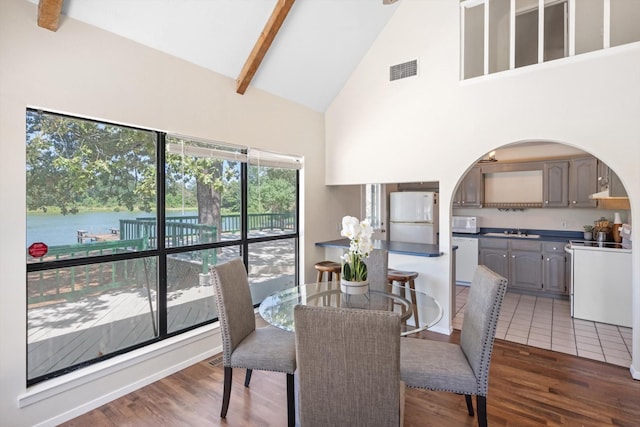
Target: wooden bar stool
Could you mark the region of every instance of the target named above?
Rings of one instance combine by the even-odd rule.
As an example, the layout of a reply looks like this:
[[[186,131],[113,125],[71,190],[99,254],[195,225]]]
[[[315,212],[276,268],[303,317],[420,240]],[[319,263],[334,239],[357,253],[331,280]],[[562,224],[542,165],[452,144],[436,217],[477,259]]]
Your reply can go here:
[[[333,287],[333,276],[335,273],[335,281],[339,290],[340,285],[341,271],[341,264],[337,262],[329,261],[328,260],[317,262],[314,266],[317,271],[317,285],[323,282],[323,278],[325,271],[327,274],[327,290],[331,290]],[[336,299],[339,303],[339,294]]]
[[[418,310],[415,289],[415,279],[420,275],[416,272],[410,271],[403,271],[392,269],[388,269],[388,291],[392,293],[392,287],[395,281],[397,286],[405,291],[405,296],[409,290],[412,305],[413,307],[413,315],[415,322],[415,324],[418,328],[419,324]]]

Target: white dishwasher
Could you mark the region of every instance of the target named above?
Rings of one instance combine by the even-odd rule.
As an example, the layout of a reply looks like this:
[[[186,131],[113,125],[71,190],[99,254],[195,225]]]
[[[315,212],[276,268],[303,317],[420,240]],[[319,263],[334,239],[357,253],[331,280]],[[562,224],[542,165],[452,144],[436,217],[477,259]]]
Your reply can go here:
[[[478,264],[478,238],[474,237],[462,237],[454,236],[452,239],[452,244],[459,247],[455,252],[456,256],[456,282],[459,284],[470,284]]]

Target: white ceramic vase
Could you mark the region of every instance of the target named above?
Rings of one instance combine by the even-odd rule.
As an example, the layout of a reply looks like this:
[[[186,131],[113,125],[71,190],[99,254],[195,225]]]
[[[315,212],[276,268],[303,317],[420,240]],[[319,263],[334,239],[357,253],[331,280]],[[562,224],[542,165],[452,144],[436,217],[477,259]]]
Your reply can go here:
[[[369,289],[369,281],[349,281],[341,278],[340,288],[343,293],[350,295],[357,295],[364,294],[368,293]]]

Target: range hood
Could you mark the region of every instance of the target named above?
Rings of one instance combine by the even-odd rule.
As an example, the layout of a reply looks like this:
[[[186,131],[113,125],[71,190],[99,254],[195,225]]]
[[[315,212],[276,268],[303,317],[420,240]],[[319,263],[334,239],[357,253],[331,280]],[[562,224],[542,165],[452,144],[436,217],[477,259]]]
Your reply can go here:
[[[624,196],[611,196],[608,188],[604,190],[590,195],[589,196],[590,199],[605,200],[628,200],[628,197]]]
[[[628,197],[624,196],[610,196],[610,191],[608,188],[604,190],[590,195],[588,198],[598,200],[598,208],[603,209],[607,209],[611,210],[616,209],[623,209],[630,210],[630,202]]]
[[[589,196],[590,199],[603,200],[609,200],[628,201],[628,195],[623,185],[618,176],[607,167],[607,171],[597,178],[601,191],[594,193]]]

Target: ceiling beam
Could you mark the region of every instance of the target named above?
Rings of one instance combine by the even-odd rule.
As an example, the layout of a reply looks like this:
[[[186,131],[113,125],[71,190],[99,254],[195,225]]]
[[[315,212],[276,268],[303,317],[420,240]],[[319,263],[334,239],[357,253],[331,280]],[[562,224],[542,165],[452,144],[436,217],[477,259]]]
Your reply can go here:
[[[236,92],[239,94],[244,94],[272,43],[291,8],[296,0],[278,0],[270,17],[259,37],[252,51],[246,61],[241,71],[239,76],[236,80]]]
[[[41,27],[53,31],[57,31],[63,2],[63,0],[39,0],[37,24]]]

